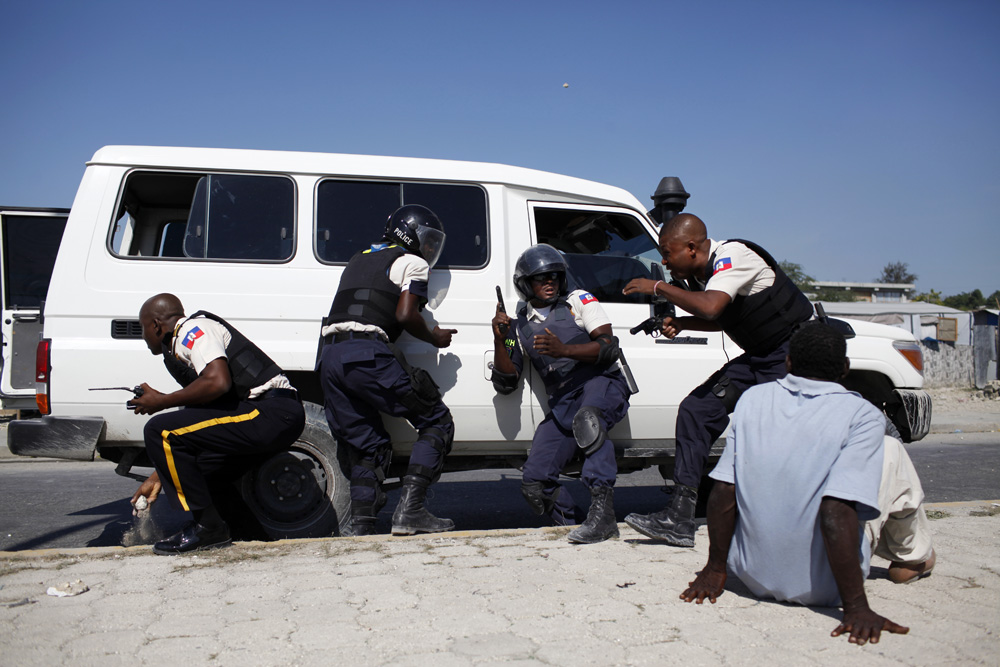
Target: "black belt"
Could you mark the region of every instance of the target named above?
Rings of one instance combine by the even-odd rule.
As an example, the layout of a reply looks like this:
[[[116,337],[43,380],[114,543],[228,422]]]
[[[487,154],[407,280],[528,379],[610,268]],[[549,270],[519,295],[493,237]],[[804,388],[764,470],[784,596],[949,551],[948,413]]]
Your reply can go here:
[[[250,400],[257,401],[275,398],[287,398],[295,400],[299,400],[299,396],[297,390],[293,389],[279,388],[273,388],[266,391],[260,395]]]
[[[324,337],[324,341],[328,343],[331,342],[337,343],[353,339],[378,340],[383,340],[381,336],[374,332],[350,331],[346,331],[344,332],[340,332]]]

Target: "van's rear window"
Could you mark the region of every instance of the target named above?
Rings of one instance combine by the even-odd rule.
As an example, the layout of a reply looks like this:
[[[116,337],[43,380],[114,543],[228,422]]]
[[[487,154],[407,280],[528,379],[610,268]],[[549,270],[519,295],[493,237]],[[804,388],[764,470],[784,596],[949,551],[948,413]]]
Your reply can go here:
[[[188,173],[135,171],[127,177],[109,239],[112,251],[119,256],[226,261],[287,261],[295,253],[295,187],[292,180],[284,176],[213,173]]]

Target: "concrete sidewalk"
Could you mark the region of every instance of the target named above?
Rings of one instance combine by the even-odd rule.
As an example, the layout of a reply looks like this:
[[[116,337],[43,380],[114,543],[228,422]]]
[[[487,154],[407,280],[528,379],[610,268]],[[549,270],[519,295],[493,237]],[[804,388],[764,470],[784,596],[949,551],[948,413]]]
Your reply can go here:
[[[175,665],[419,665],[450,666],[507,663],[530,665],[832,665],[854,660],[883,665],[997,664],[1000,644],[1000,505],[968,503],[930,508],[938,563],[932,577],[908,586],[893,585],[886,577],[887,562],[876,559],[866,590],[873,610],[911,629],[908,636],[884,635],[880,644],[859,647],[829,636],[841,616],[839,610],[756,601],[733,579],[716,605],[685,604],[677,597],[707,558],[708,534],[702,525],[695,549],[677,549],[650,542],[622,525],[622,539],[589,546],[569,545],[563,529],[476,532],[409,538],[373,537],[244,544],[198,555],[158,558],[145,547],[0,554],[0,665]],[[90,589],[75,597],[49,597],[46,588],[78,580]]]

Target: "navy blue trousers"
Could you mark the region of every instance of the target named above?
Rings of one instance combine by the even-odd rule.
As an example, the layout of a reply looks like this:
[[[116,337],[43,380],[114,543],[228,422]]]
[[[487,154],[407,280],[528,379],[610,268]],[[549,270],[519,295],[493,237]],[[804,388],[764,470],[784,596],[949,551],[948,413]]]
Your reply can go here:
[[[376,469],[387,467],[391,453],[391,440],[380,413],[406,418],[418,432],[418,440],[413,444],[408,470],[434,478],[442,469],[446,453],[436,435],[423,433],[427,429],[438,429],[448,435],[449,443],[454,431],[450,411],[440,399],[433,403],[414,405],[413,388],[409,377],[386,343],[380,340],[353,339],[326,345],[322,351],[320,375],[324,395],[326,416],[333,435],[352,449],[349,475],[352,501],[356,504],[371,504],[375,498]]]
[[[727,376],[730,380],[727,391],[736,392],[737,397],[750,387],[782,378],[786,375],[785,361],[788,351],[787,341],[770,352],[762,355],[744,353],[726,364],[704,383],[692,391],[680,404],[676,424],[676,455],[674,473],[674,483],[698,488],[713,444],[728,426],[730,414],[735,406],[735,400],[727,406],[713,391],[721,376]]]
[[[577,509],[571,495],[561,487],[558,478],[564,468],[580,451],[572,432],[572,421],[578,411],[585,406],[600,408],[603,414],[603,425],[607,431],[623,419],[628,409],[628,390],[621,376],[599,376],[590,380],[580,387],[562,396],[550,410],[535,432],[528,458],[523,468],[522,479],[526,482],[543,482],[545,496],[556,497],[551,519],[558,525],[572,525],[577,523]],[[599,449],[585,458],[581,473],[582,480],[588,488],[604,486],[613,487],[616,481],[617,469],[613,441],[608,437]]]
[[[175,506],[186,511],[204,509],[215,504],[213,497],[221,483],[234,481],[248,470],[278,452],[287,450],[302,433],[305,422],[303,406],[298,400],[290,398],[271,398],[257,401],[233,401],[230,407],[192,407],[156,414],[144,426],[144,437],[147,453],[154,464],[165,492]]]

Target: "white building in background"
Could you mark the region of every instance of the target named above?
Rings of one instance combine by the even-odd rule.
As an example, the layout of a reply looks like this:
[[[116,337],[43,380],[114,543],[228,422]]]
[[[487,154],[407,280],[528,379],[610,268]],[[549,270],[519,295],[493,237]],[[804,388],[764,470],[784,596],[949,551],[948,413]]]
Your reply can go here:
[[[915,291],[915,284],[909,283],[876,283],[815,281],[812,285],[814,290],[827,290],[850,293],[856,302],[883,303],[910,303],[910,297]]]
[[[890,303],[884,302],[859,302],[822,302],[828,315],[865,320],[898,327],[911,332],[920,340],[931,339],[950,342],[960,345],[972,345],[973,313],[935,304],[920,302]]]

